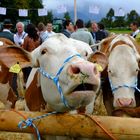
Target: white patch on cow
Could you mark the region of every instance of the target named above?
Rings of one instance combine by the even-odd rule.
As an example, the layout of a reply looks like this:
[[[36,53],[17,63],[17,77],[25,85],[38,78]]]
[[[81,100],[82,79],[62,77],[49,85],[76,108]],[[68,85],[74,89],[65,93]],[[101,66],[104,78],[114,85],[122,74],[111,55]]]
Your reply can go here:
[[[26,85],[26,89],[27,89],[33,80],[34,76],[38,69],[39,68],[32,68],[31,72],[28,78]]]
[[[10,87],[9,83],[4,84],[0,83],[0,101],[5,104],[5,108],[8,109],[10,109],[12,104],[11,102],[7,100],[8,95],[10,88]]]
[[[96,73],[94,68],[97,67],[92,63],[88,61],[87,62],[88,55],[89,57],[92,52],[92,51],[91,47],[87,44],[81,41],[75,40],[70,38],[70,39],[61,34],[56,34],[44,42],[37,48],[31,53],[33,60],[33,65],[37,67],[37,66],[42,68],[51,76],[55,76],[60,68],[63,66],[65,60],[71,56],[75,56],[66,63],[62,71],[59,76],[59,83],[62,89],[64,95],[70,106],[74,106],[74,107],[78,108],[81,106],[85,106],[92,102],[92,97],[96,95],[96,87],[94,90],[90,90],[86,91],[84,89],[79,91],[73,91],[76,87],[82,84],[82,80],[84,81],[84,83],[96,86],[98,87],[100,85],[100,81],[99,72]],[[41,74],[40,77],[41,88],[43,97],[46,102],[55,110],[60,111],[65,111],[70,109],[66,108],[60,97],[59,91],[53,81],[45,77]],[[69,70],[72,66],[80,70],[77,74],[73,70],[72,74]],[[25,87],[28,87],[33,79],[32,72],[31,73],[29,77],[30,81],[27,82],[27,86]],[[83,79],[82,73],[86,75],[88,75],[89,76]],[[80,53],[81,57],[75,55]],[[81,80],[75,80],[76,78]],[[45,49],[45,55],[44,53],[43,49],[44,51]]]
[[[0,46],[3,46],[4,43],[1,41],[0,42]]]
[[[2,71],[2,66],[0,64],[0,71]]]
[[[110,79],[113,86],[114,87],[126,85],[133,86],[137,80],[138,68],[138,64],[136,56],[134,52],[133,48],[132,48],[127,45],[123,44],[124,45],[119,45],[112,50],[109,57],[108,71],[109,75],[109,79]],[[121,88],[119,88],[113,92],[114,98],[114,107],[118,107],[117,101],[121,101],[124,102],[123,100],[128,100],[126,102],[129,100],[131,101],[131,99],[133,100],[133,104],[129,105],[129,106],[133,107],[136,105],[134,93],[135,90],[133,88],[129,88],[123,87]],[[128,103],[124,103],[124,106],[127,105],[127,104]]]

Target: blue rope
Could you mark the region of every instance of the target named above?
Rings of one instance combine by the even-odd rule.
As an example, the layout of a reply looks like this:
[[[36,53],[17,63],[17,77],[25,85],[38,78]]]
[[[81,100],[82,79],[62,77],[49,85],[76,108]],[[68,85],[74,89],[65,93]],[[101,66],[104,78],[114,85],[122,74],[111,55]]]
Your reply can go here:
[[[131,88],[136,89],[139,93],[140,91],[140,90],[137,86],[137,79],[134,85],[129,85],[125,84],[116,86],[117,87],[113,86],[111,79],[109,79],[111,89],[114,94],[114,91],[118,90],[118,89],[123,87],[127,88]]]
[[[45,117],[53,114],[57,114],[57,112],[53,111],[55,112],[48,113],[41,116],[38,116],[34,118],[28,118],[27,120],[23,120],[19,122],[18,126],[20,129],[24,129],[28,127],[33,127],[35,129],[37,136],[38,140],[41,140],[40,134],[38,129],[34,123],[32,122],[38,119],[41,119]]]
[[[60,95],[61,100],[64,104],[65,106],[71,109],[74,109],[74,107],[71,107],[68,103],[63,94],[62,89],[59,82],[59,76],[64,68],[64,67],[72,58],[76,56],[81,57],[81,55],[80,54],[77,54],[73,55],[67,58],[64,62],[62,66],[61,68],[60,66],[60,68],[56,74],[56,76],[52,76],[47,73],[44,69],[40,67],[39,70],[39,71],[43,76],[48,78],[52,80],[53,80],[53,81],[57,88]]]
[[[52,80],[53,80],[53,81],[57,87],[58,90],[60,94],[61,99],[65,106],[71,109],[73,109],[72,107],[68,105],[67,101],[64,96],[62,90],[62,89],[59,83],[59,76],[61,73],[66,63],[70,61],[73,57],[77,56],[81,57],[80,54],[77,54],[73,55],[67,58],[64,62],[62,66],[58,71],[56,75],[57,76],[52,76],[47,73],[44,69],[40,67],[39,70],[40,73],[44,76]],[[40,119],[53,114],[57,114],[59,112],[53,111],[55,112],[48,113],[41,116],[38,116],[34,118],[28,118],[27,120],[23,120],[19,122],[18,126],[21,130],[22,129],[29,127],[33,127],[35,129],[37,136],[38,140],[41,140],[40,134],[38,129],[34,123],[32,122],[35,120]]]

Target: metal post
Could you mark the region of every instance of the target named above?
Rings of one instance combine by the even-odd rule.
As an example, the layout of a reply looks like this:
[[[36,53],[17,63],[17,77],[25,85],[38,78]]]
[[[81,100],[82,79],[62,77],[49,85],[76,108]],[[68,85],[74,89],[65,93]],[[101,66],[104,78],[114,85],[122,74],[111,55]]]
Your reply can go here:
[[[74,0],[74,23],[76,23],[77,19],[77,11],[76,0]]]

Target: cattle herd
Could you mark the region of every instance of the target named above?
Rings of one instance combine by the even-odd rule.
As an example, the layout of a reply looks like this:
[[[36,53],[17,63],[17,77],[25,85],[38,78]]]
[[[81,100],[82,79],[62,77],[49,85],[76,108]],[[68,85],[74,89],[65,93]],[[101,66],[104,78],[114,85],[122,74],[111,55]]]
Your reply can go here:
[[[127,115],[133,117],[140,117],[140,111],[139,107],[140,103],[139,74],[140,48],[133,38],[128,35],[113,35],[101,41],[98,45],[98,50],[92,50],[91,46],[83,42],[66,37],[60,33],[58,33],[48,39],[37,48],[31,52],[28,52],[19,47],[17,47],[8,40],[4,38],[0,38],[0,90],[0,101],[5,105],[5,109],[15,108],[15,104],[20,100],[24,100],[23,110],[28,111],[41,111],[50,112],[54,111],[59,112],[70,112],[91,114],[95,114],[95,109],[97,114],[104,115],[104,114],[97,113],[103,108],[97,107],[99,104],[103,106],[107,115],[114,116],[122,116]],[[22,82],[22,69],[28,67],[32,67],[32,70],[25,86]],[[16,74],[8,71],[10,68],[17,63],[19,64],[21,71]],[[51,140],[55,139],[58,140],[69,140],[74,138],[47,136],[44,138]],[[15,89],[13,88],[16,84],[18,95],[15,93]],[[102,96],[102,100],[98,100],[98,96]],[[21,94],[25,90],[25,95]],[[84,138],[75,138],[79,140]],[[14,80],[15,74],[17,78]]]

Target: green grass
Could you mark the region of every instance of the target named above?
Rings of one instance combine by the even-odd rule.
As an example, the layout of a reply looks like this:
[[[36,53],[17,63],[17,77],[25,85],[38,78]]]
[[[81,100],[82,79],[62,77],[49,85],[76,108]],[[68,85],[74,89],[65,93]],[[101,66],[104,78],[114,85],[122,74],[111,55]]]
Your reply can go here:
[[[130,34],[132,31],[128,29],[110,29],[108,30],[111,34],[111,32],[118,34]]]

